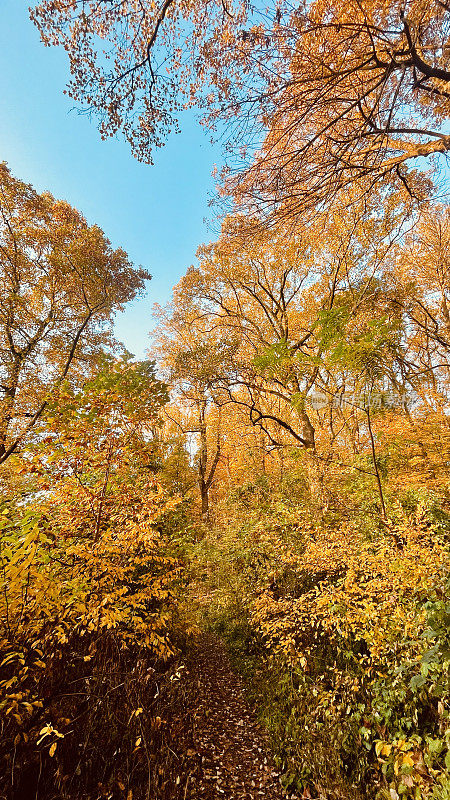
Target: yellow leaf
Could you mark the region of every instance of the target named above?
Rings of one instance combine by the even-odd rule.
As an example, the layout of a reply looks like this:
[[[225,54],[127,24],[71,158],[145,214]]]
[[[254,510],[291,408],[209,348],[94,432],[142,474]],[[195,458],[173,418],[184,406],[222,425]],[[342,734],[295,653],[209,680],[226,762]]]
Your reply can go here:
[[[57,742],[53,743],[49,749],[49,753],[50,757],[53,757],[57,747]]]

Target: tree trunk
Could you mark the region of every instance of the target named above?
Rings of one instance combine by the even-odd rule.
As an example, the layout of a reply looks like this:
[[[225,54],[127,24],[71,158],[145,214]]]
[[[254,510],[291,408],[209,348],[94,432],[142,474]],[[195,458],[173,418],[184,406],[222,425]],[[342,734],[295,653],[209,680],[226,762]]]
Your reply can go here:
[[[208,472],[208,449],[206,419],[206,401],[203,401],[199,407],[199,417],[200,449],[198,462],[199,482],[199,486],[201,498],[202,520],[208,523],[209,519],[209,490],[213,481],[216,469],[220,459],[220,428],[218,429],[217,438],[217,445],[215,454]]]
[[[303,423],[302,436],[305,442],[305,448],[315,450],[315,430],[304,408],[300,413],[300,417]]]
[[[4,396],[0,405],[0,458],[6,453],[6,446],[9,427],[13,418],[15,402],[21,367],[21,358],[15,358],[6,383],[3,387]]]
[[[200,480],[201,505],[202,520],[207,522],[209,518],[209,492],[208,488],[206,484],[203,480]]]
[[[368,423],[368,427],[371,445],[372,460],[375,472],[375,476],[377,484],[380,501],[382,521],[386,524],[388,521],[387,512],[385,504],[384,496],[380,474],[376,457],[376,451],[374,438],[372,430],[369,405],[368,403],[366,410],[367,419]]]

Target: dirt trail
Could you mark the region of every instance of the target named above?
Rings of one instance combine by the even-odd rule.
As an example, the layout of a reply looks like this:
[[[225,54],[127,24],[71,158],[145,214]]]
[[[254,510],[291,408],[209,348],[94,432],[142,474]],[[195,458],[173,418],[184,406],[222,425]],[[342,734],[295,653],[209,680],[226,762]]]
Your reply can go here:
[[[242,682],[231,666],[221,641],[204,636],[188,662],[189,679],[196,683],[197,700],[193,716],[193,734],[191,755],[191,772],[186,782],[184,796],[186,800],[212,800],[219,797],[228,800],[280,800],[287,798],[279,783],[279,776],[273,764],[265,736],[245,697]]]

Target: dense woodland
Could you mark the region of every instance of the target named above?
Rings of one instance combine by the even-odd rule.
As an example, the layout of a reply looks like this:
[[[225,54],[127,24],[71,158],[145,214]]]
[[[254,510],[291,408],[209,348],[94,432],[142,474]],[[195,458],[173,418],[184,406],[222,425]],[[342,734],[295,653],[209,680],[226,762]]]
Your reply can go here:
[[[197,108],[203,124],[224,142],[227,166],[218,178],[217,232],[174,288],[172,303],[156,310],[146,361],[138,361],[114,338],[114,314],[146,290],[149,273],[135,266],[81,212],[17,179],[4,163],[0,170],[0,711],[0,796],[5,799],[180,800],[229,796],[222,789],[205,796],[197,784],[195,663],[220,639],[261,723],[285,797],[328,800],[450,800],[450,214],[446,198],[450,103],[450,7],[440,0],[296,0],[252,5],[246,0],[117,0],[43,0],[30,11],[46,46],[64,45],[71,65],[70,97],[97,117],[101,136],[124,134],[137,158],[150,162],[186,108]]]

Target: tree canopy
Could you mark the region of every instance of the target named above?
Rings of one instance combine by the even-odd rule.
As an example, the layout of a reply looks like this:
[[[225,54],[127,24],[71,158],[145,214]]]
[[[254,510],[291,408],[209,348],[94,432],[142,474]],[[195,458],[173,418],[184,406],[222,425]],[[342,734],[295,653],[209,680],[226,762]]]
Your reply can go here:
[[[298,2],[277,0],[266,5],[227,0],[202,4],[185,1],[100,3],[96,0],[47,0],[37,4],[31,14],[46,44],[62,44],[68,52],[72,76],[68,94],[97,113],[103,137],[123,131],[139,159],[150,160],[153,148],[163,144],[170,130],[177,127],[182,108],[200,107],[206,126],[226,125],[230,160],[224,186],[239,202],[263,215],[298,216],[309,209],[322,206],[357,182],[360,194],[370,193],[374,187],[403,189],[406,198],[425,199],[450,144],[446,121],[449,109],[449,8],[443,2],[369,0]]]

